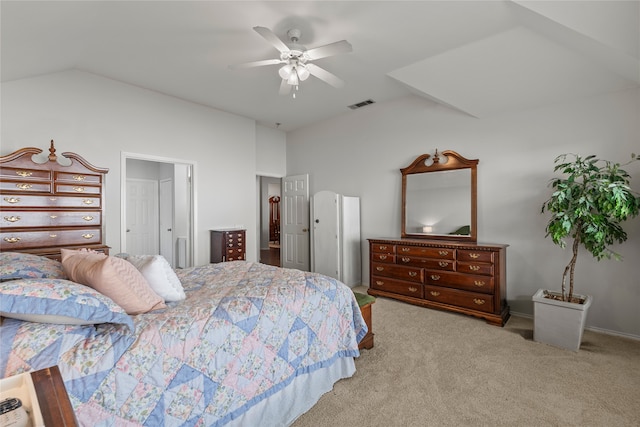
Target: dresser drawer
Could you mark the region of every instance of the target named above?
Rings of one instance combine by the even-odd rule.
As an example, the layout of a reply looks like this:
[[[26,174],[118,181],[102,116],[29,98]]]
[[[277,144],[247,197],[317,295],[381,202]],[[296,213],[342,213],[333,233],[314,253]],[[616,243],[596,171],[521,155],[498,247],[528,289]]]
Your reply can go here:
[[[80,184],[58,184],[58,182],[55,186],[55,193],[74,194],[86,194],[99,195],[101,192],[101,187],[97,186],[91,186]]]
[[[15,232],[7,231],[0,232],[0,250],[5,251],[9,251],[13,249],[21,249],[35,247],[64,246],[69,245],[84,245],[101,243],[101,229],[97,228],[88,228],[86,229],[63,230],[47,231],[35,231]]]
[[[91,184],[100,185],[102,182],[102,175],[84,174],[80,173],[60,172],[55,172],[55,182],[69,182],[81,184],[83,183],[87,184]]]
[[[416,257],[408,256],[398,256],[397,263],[401,265],[406,265],[426,268],[431,269],[436,269],[448,271],[454,271],[455,267],[455,261],[451,260],[433,259]]]
[[[27,180],[33,179],[37,180],[46,181],[51,180],[51,171],[47,170],[41,170],[22,168],[18,168],[2,167],[0,170],[0,178],[4,179]]]
[[[13,191],[18,192],[34,192],[34,193],[38,192],[51,193],[51,182],[28,182],[23,180],[21,181],[0,181],[0,189],[4,192],[9,192]]]
[[[62,211],[24,211],[16,210],[6,211],[5,209],[0,217],[0,227],[5,228],[40,227],[65,226],[99,226],[101,223],[101,211],[92,212]]]
[[[426,271],[425,274],[426,279],[425,283],[431,285],[444,286],[448,287],[485,293],[494,293],[494,281],[493,277],[480,276],[436,271]]]
[[[426,285],[425,288],[425,298],[428,300],[451,305],[490,313],[494,311],[493,302],[493,296],[479,293],[462,291],[460,290]]]
[[[424,298],[423,293],[423,285],[394,279],[386,277],[376,276],[372,276],[370,283],[371,287],[378,290],[420,298]]]
[[[372,263],[371,272],[372,270],[372,275],[384,276],[412,282],[423,283],[424,277],[424,270],[420,268],[394,265],[390,264],[376,263]]]
[[[46,196],[27,195],[27,196],[20,195],[2,194],[0,198],[0,207],[4,208],[13,207],[37,207],[84,208],[90,208],[99,209],[101,206],[101,197],[84,197],[56,196],[52,195]]]
[[[395,248],[397,247],[393,244],[384,244],[373,243],[375,244],[371,244],[371,252],[382,253],[391,253],[391,254],[395,253]]]
[[[457,271],[461,273],[467,273],[474,274],[487,275],[492,276],[494,273],[493,268],[493,264],[486,263],[472,262],[457,262]]]
[[[406,255],[427,258],[442,259],[455,260],[455,250],[446,248],[436,248],[413,246],[408,246],[398,245],[396,252],[398,256],[402,256]]]
[[[243,260],[244,258],[244,250],[242,249],[228,249],[226,252],[226,261]]]
[[[392,254],[386,253],[371,253],[371,260],[375,262],[389,263],[394,264],[396,260],[396,256]]]
[[[478,262],[487,263],[493,263],[494,261],[493,257],[494,253],[489,251],[485,251],[467,250],[459,249],[457,255],[457,260],[460,261]]]

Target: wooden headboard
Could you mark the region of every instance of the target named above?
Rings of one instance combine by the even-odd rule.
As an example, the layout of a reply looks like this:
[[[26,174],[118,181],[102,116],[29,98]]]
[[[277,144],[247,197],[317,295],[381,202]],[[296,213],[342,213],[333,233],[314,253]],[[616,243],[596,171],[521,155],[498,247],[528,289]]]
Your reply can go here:
[[[48,159],[43,163],[34,162],[34,156],[39,155],[43,150],[32,147],[23,148],[0,158],[0,251],[26,252],[59,259],[61,248],[77,249],[88,248],[108,254],[108,248],[104,243],[105,230],[104,215],[104,193],[105,179],[108,169],[96,167],[77,154],[63,151],[62,156],[67,159],[63,164],[59,163],[53,140],[50,144]]]

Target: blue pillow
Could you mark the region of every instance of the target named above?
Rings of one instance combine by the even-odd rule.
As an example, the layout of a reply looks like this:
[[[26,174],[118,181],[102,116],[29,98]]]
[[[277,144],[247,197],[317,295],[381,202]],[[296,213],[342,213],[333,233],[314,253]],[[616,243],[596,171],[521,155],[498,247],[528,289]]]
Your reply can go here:
[[[26,253],[10,252],[0,252],[0,281],[28,278],[45,278],[68,279],[62,267],[62,263],[59,261],[36,255]]]
[[[64,279],[46,279],[25,279],[13,280],[0,283],[0,315],[6,317],[33,322],[78,325],[88,325],[104,323],[112,323],[125,324],[134,332],[133,320],[122,308],[106,296],[87,286]]]

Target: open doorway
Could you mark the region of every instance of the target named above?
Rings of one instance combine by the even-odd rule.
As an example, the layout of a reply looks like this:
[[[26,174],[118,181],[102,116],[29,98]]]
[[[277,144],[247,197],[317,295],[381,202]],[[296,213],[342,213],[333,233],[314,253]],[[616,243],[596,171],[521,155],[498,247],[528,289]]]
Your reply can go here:
[[[280,255],[280,219],[281,213],[280,209],[281,185],[281,178],[261,176],[259,177],[260,197],[259,203],[260,207],[259,235],[260,247],[259,259],[261,263],[270,265],[281,266]]]
[[[121,158],[122,173],[121,180],[122,193],[121,202],[121,251],[138,255],[163,255],[173,268],[186,268],[194,265],[195,255],[194,229],[195,225],[194,214],[194,199],[193,178],[195,166],[193,162],[140,154],[122,153]]]

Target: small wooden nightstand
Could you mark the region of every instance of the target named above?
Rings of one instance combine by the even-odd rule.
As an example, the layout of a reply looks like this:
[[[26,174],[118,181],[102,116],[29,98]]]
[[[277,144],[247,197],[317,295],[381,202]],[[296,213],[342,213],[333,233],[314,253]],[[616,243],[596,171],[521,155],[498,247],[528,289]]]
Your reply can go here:
[[[354,292],[355,296],[368,329],[368,331],[364,338],[360,341],[359,345],[359,349],[369,349],[373,348],[374,344],[374,334],[372,331],[372,314],[371,307],[374,302],[375,304],[375,298],[369,295]]]
[[[37,396],[40,409],[45,426],[66,427],[74,427],[78,425],[76,418],[59,370],[57,365],[37,371],[31,372],[31,376]]]

